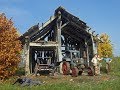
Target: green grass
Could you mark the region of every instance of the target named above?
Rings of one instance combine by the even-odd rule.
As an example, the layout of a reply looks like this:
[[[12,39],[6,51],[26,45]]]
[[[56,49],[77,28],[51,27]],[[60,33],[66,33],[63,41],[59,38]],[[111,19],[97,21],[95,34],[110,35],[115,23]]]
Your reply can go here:
[[[3,82],[4,83],[0,83],[0,90],[119,90],[120,86],[120,58],[114,58],[114,59],[111,64],[112,68],[110,73],[109,74],[108,76],[106,73],[105,68],[105,64],[103,61],[102,72],[101,71],[102,75],[100,76],[83,76],[85,75],[77,77],[65,76],[60,76],[52,77],[44,76],[36,77],[38,78],[42,81],[46,81],[45,82],[43,85],[30,87],[20,87],[22,86],[15,84],[17,85],[13,85],[11,84],[15,81],[16,77],[15,79],[14,77],[8,80]]]
[[[18,85],[11,85],[10,83],[2,84],[0,85],[0,89],[3,90],[97,90],[95,89],[100,90],[119,90],[120,86],[119,83],[120,85],[120,80],[116,78],[117,79],[113,79],[105,81],[96,81],[92,80],[88,82],[86,81],[80,82],[82,81],[78,82],[79,81],[75,82],[68,82],[66,81],[53,83],[41,85],[42,86],[27,87],[22,87]]]

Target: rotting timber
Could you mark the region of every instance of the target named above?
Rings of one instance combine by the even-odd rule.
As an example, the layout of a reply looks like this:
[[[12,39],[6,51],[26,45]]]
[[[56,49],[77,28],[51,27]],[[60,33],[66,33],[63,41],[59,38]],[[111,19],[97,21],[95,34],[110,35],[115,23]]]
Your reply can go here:
[[[41,65],[46,66],[46,69],[46,70],[50,68],[47,67],[48,64],[52,64],[59,63],[63,61],[63,57],[65,56],[65,52],[70,50],[77,51],[80,53],[79,58],[85,59],[84,60],[85,66],[90,66],[90,62],[94,54],[97,53],[97,44],[96,39],[98,39],[94,32],[90,31],[91,28],[88,27],[85,22],[84,22],[77,17],[73,15],[66,11],[63,7],[60,7],[56,9],[54,15],[50,17],[50,18],[47,22],[43,23],[42,23],[41,27],[39,24],[33,26],[26,32],[20,37],[21,42],[22,40],[24,54],[25,64],[25,68],[26,74],[34,73],[35,63],[35,52],[37,52],[37,58],[42,62]],[[43,69],[44,71],[45,69],[45,68]],[[62,68],[58,68],[60,69]],[[62,70],[58,70],[60,71]]]

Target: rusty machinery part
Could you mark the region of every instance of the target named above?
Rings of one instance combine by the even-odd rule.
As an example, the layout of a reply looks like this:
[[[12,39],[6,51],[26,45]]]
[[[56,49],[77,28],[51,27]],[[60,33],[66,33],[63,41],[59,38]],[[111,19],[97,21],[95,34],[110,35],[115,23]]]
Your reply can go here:
[[[94,71],[93,67],[89,67],[87,68],[88,70],[88,74],[89,76],[93,76],[94,75]]]
[[[83,71],[83,69],[80,69],[78,73],[78,75],[82,75]]]
[[[70,66],[69,62],[63,61],[62,65],[62,69],[63,75],[67,75],[70,74]]]
[[[72,77],[77,77],[78,75],[79,70],[78,69],[77,67],[73,67],[72,70]]]
[[[85,68],[85,65],[77,65],[78,71],[79,69],[78,75],[82,75],[83,72]]]

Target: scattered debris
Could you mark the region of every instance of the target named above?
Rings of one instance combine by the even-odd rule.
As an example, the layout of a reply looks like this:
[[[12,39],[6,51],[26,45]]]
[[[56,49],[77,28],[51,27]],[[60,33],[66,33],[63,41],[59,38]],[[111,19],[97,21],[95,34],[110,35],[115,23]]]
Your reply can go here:
[[[26,77],[21,78],[20,76],[13,84],[13,85],[17,83],[19,83],[22,87],[27,86],[34,86],[44,84],[42,82],[38,80],[34,80],[30,78]]]

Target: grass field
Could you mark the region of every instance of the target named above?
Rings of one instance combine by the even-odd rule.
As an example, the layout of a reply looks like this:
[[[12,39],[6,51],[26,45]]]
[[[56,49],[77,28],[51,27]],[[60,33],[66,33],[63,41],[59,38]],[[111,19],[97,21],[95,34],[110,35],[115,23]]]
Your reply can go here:
[[[41,81],[45,81],[43,82],[45,83],[39,86],[27,87],[22,87],[17,84],[16,85],[12,85],[12,84],[16,79],[16,77],[13,77],[8,80],[5,81],[0,83],[0,90],[119,90],[120,86],[120,58],[114,58],[114,59],[111,64],[112,68],[110,73],[109,74],[109,75],[106,74],[105,69],[105,64],[103,61],[101,72],[102,75],[100,76],[87,76],[83,75],[78,77],[64,76],[60,75],[52,77],[48,76],[38,76],[37,78],[41,80]],[[34,76],[33,78],[35,78]]]

